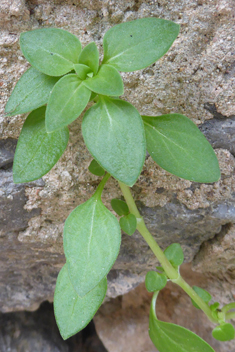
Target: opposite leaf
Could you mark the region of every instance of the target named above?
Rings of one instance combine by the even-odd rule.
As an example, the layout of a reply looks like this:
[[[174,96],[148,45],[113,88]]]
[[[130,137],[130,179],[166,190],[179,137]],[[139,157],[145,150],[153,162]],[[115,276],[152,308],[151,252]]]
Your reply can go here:
[[[126,202],[119,199],[112,199],[111,202],[112,209],[120,216],[124,215],[128,215],[129,213],[129,208]]]
[[[105,172],[105,170],[99,165],[95,159],[93,159],[90,164],[88,168],[91,173],[97,176],[104,176]]]
[[[146,152],[145,138],[143,126],[141,118],[138,112],[130,103],[117,99],[112,99],[107,97],[103,97],[85,113],[82,124],[82,133],[87,147],[90,152],[103,168],[109,172],[113,177],[131,187],[136,181],[142,169],[145,158]]]
[[[42,73],[35,69],[36,68],[31,67],[23,74],[17,83],[6,105],[5,112],[9,115],[13,115],[26,113],[46,104],[48,100],[51,91],[53,87],[58,80],[58,77],[51,77]]]
[[[88,66],[93,72],[95,74],[97,73],[99,65],[99,52],[97,47],[95,43],[93,42],[91,42],[83,49],[79,57],[79,63]]]
[[[83,297],[79,297],[73,287],[69,277],[66,263],[61,270],[58,276],[56,284],[54,299],[54,309],[56,321],[60,331],[61,335],[64,340],[70,337],[83,329],[91,320],[102,303],[106,293],[107,287],[107,279],[105,278],[91,291]]]
[[[69,137],[69,132],[67,127],[55,132],[48,134],[45,128],[45,107],[42,107],[29,114],[23,126],[18,142],[14,158],[13,171],[13,179],[15,183],[20,183],[29,182],[38,179],[50,171],[62,155],[67,145]]]
[[[99,94],[111,96],[119,96],[123,94],[124,92],[123,82],[121,77],[119,73],[114,67],[107,65],[102,65],[97,75],[84,81],[84,85],[91,90],[96,93]]]
[[[154,161],[162,168],[175,175],[185,179],[197,182],[208,183],[218,181],[220,177],[220,171],[218,161],[213,149],[204,136],[193,122],[184,115],[176,114],[169,114],[155,117],[143,116],[146,135],[147,149]]]
[[[120,219],[119,223],[120,223],[121,228],[124,232],[130,236],[133,235],[137,227],[137,220],[135,216],[136,215],[129,213],[131,214],[125,215],[121,218]]]
[[[25,57],[33,67],[46,74],[52,76],[60,76],[65,74],[74,69],[72,65],[78,63],[78,58],[81,51],[81,44],[78,38],[65,30],[53,28],[43,28],[22,33],[20,37],[20,47]]]
[[[203,289],[199,287],[195,286],[193,286],[193,289],[198,295],[205,303],[209,303],[212,298],[212,295],[211,297],[210,293]],[[198,309],[200,309],[200,307],[195,303],[197,302],[193,302],[195,301],[191,299],[193,305]]]
[[[173,266],[177,267],[181,265],[183,263],[184,259],[184,254],[182,249],[179,243],[173,243],[165,249],[164,253],[167,258],[171,263]]]
[[[149,292],[159,291],[165,287],[167,283],[167,278],[165,274],[160,274],[154,271],[148,271],[145,278],[145,284],[146,288],[148,291]]]
[[[91,91],[83,85],[83,81],[78,78],[76,74],[68,74],[60,79],[56,84],[53,89],[49,98],[47,107],[46,112],[46,128],[48,132],[51,132],[66,126],[75,120],[81,113],[85,108],[89,101],[91,95]]]
[[[234,339],[235,335],[235,331],[233,325],[229,323],[225,323],[213,329],[212,334],[212,335],[216,340],[223,341],[229,341]]]
[[[82,297],[90,291],[107,275],[115,261],[119,252],[121,240],[121,234],[119,225],[116,217],[103,205],[102,200],[95,195],[86,202],[75,208],[66,220],[64,228],[64,249],[70,278],[73,285],[78,294]]]
[[[103,63],[107,63],[113,66],[118,70],[126,72],[138,70],[146,67],[152,64],[160,58],[167,52],[178,35],[180,26],[173,22],[167,20],[151,17],[153,18],[145,18],[116,25],[107,31],[104,37],[103,43],[104,49],[104,58]]]

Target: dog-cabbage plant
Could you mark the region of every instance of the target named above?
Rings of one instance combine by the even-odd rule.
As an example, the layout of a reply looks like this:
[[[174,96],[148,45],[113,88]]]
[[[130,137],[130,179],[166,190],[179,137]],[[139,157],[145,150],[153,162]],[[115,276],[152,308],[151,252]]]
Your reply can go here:
[[[161,266],[147,273],[145,282],[148,291],[154,292],[150,310],[149,327],[149,335],[159,352],[209,352],[214,351],[206,342],[192,332],[180,326],[158,320],[156,315],[155,306],[158,293],[170,280],[181,287],[191,297],[193,305],[203,311],[216,326],[212,333],[217,340],[226,341],[234,338],[234,327],[226,321],[234,317],[234,302],[221,308],[219,303],[210,304],[212,297],[208,292],[198,287],[191,288],[180,275],[179,267],[184,262],[184,255],[180,245],[174,242],[163,252],[150,234],[136,206],[129,187],[133,186],[139,177],[145,160],[146,150],[158,165],[169,172],[182,178],[196,182],[211,183],[220,180],[220,171],[216,156],[211,146],[193,122],[185,116],[177,113],[155,116],[141,116],[133,105],[119,98],[124,92],[123,82],[119,71],[128,72],[142,69],[152,64],[167,52],[179,34],[179,25],[170,21],[152,17],[119,24],[108,30],[104,36],[103,43],[104,55],[101,65],[97,45],[93,42],[83,48],[78,38],[65,30],[53,28],[44,28],[22,33],[20,37],[20,46],[23,54],[31,66],[18,81],[6,106],[6,114],[13,115],[30,112],[23,126],[17,145],[13,167],[13,177],[15,184],[33,181],[45,175],[57,162],[66,148],[69,137],[68,125],[76,119],[84,110],[89,102],[94,103],[85,113],[82,120],[82,134],[88,150],[94,158],[89,167],[92,173],[103,178],[94,194],[89,200],[75,208],[65,222],[63,240],[66,263],[59,273],[55,289],[54,304],[55,317],[62,337],[66,339],[84,328],[92,318],[102,303],[107,289],[107,275],[119,254],[121,239],[121,229],[130,236],[137,229],[151,248]],[[111,175],[118,181],[125,200],[113,199],[110,204],[120,218],[120,222],[103,204],[101,198],[104,187]]]

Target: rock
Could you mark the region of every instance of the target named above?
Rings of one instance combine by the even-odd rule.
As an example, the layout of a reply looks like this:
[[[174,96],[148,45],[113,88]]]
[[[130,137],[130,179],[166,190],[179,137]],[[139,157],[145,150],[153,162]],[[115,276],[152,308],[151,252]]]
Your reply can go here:
[[[102,341],[109,352],[121,352],[125,351],[132,352],[153,352],[157,351],[150,339],[148,334],[149,318],[149,311],[152,294],[147,292],[143,283],[129,293],[105,303],[100,309],[94,319],[97,332]],[[157,316],[159,320],[174,323],[186,327],[197,334],[205,340],[218,352],[222,352],[233,351],[235,347],[234,341],[222,343],[212,338],[211,333],[214,326],[201,311],[197,309],[193,306],[189,297],[177,286],[172,283],[168,283],[166,287],[160,291],[157,301]],[[213,295],[213,281],[201,274],[192,272],[190,265],[184,264],[181,268],[181,274],[191,285],[195,285],[209,290]],[[215,291],[218,292],[218,286]]]
[[[0,348],[1,352],[64,352],[107,352],[98,337],[95,330],[93,322],[92,322],[81,332],[69,339],[65,341],[61,337],[55,321],[52,304],[44,302],[37,311],[32,313],[28,312],[20,312],[16,313],[0,314]]]

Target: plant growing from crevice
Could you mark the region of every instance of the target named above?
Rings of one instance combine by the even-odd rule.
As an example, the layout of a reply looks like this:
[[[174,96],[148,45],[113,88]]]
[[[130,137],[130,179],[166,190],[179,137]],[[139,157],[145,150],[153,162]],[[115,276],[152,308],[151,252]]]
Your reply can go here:
[[[157,319],[155,308],[158,293],[170,280],[181,287],[191,298],[193,305],[202,310],[216,326],[212,333],[215,338],[222,341],[234,339],[234,327],[226,321],[235,317],[235,302],[221,308],[219,303],[210,304],[211,297],[208,292],[198,287],[191,288],[180,275],[180,266],[185,259],[181,246],[175,242],[162,251],[146,227],[143,219],[136,206],[129,187],[133,186],[139,177],[145,160],[146,150],[158,165],[172,174],[191,181],[206,183],[216,182],[221,177],[217,158],[210,144],[192,121],[185,116],[177,113],[158,116],[141,116],[134,106],[119,98],[124,92],[123,82],[119,71],[128,72],[142,69],[152,64],[167,52],[179,34],[179,25],[169,21],[152,17],[119,24],[108,30],[104,36],[103,44],[104,54],[103,60],[100,65],[98,49],[94,41],[83,48],[78,38],[72,34],[61,29],[45,28],[22,33],[20,37],[20,46],[25,57],[32,66],[25,72],[16,85],[6,107],[6,114],[13,115],[30,112],[23,126],[17,145],[13,167],[13,178],[15,183],[30,182],[43,176],[54,166],[65,150],[69,139],[69,131],[67,126],[81,114],[89,102],[94,103],[85,113],[82,120],[82,134],[88,150],[94,158],[89,167],[90,172],[98,176],[103,177],[93,196],[88,200],[74,209],[65,222],[63,240],[66,263],[60,272],[57,280],[54,299],[55,317],[62,336],[65,340],[84,328],[92,318],[102,303],[107,289],[107,275],[119,254],[121,239],[121,229],[130,236],[137,229],[149,245],[161,265],[147,273],[145,282],[147,290],[154,293],[150,310],[149,327],[149,334],[154,344],[160,352],[209,352],[213,350],[206,342],[192,332],[175,324],[162,322]],[[120,218],[120,222],[104,205],[101,198],[104,187],[110,176],[118,181],[125,200],[113,199],[110,204]]]

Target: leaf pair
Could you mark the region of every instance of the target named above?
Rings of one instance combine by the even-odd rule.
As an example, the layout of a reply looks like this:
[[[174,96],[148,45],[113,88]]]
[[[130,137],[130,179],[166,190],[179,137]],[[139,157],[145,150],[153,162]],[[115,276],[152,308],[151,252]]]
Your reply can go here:
[[[120,216],[122,216],[119,221],[121,229],[126,233],[131,236],[135,231],[137,227],[137,220],[134,214],[130,213],[128,206],[124,201],[117,199],[112,199],[111,204],[112,207],[115,212]]]

